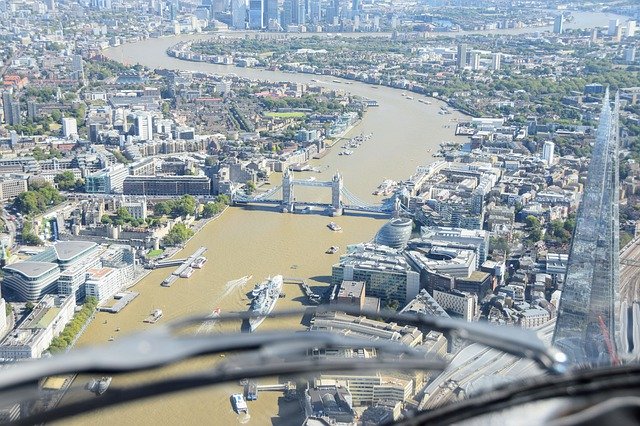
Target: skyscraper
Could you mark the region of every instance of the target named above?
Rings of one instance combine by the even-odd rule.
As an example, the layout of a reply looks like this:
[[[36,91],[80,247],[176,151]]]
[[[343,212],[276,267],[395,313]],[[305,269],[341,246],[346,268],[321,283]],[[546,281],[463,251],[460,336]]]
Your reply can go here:
[[[457,63],[458,69],[462,69],[461,70],[465,68],[467,64],[467,44],[462,43],[458,45],[457,56]]]
[[[263,23],[265,27],[268,27],[271,21],[279,21],[278,6],[278,0],[264,0],[264,12]]]
[[[612,36],[614,36],[616,33],[617,29],[619,25],[619,20],[617,19],[611,19],[609,22],[607,35]]]
[[[615,357],[618,324],[616,312],[620,288],[619,279],[619,254],[618,181],[619,177],[618,160],[618,115],[619,103],[618,94],[612,111],[607,88],[603,104],[582,201],[578,211],[573,239],[553,339],[554,344],[566,353],[572,364],[610,364]]]
[[[20,107],[19,102],[14,99],[11,92],[5,91],[2,95],[3,106],[4,120],[6,124],[11,125],[21,125]]]
[[[554,27],[553,32],[556,34],[562,34],[564,29],[563,27],[564,23],[564,16],[561,14],[557,16],[556,17],[554,21]]]
[[[470,63],[472,70],[479,70],[480,66],[480,52],[478,51],[472,51],[471,54]]]
[[[492,58],[492,69],[497,71],[501,69],[501,60],[502,54],[500,53],[493,53]]]
[[[292,23],[298,25],[302,25],[306,23],[306,13],[304,0],[292,0]]]
[[[262,29],[264,26],[263,18],[264,18],[264,0],[249,0],[249,27],[252,29]]]
[[[290,25],[292,24],[293,6],[293,1],[291,0],[284,0],[282,13],[281,14],[280,25],[285,29]]]
[[[626,36],[629,37],[633,37],[635,36],[636,28],[636,21],[634,20],[629,20],[627,23],[626,32]]]
[[[547,163],[549,165],[553,164],[554,160],[554,151],[555,145],[554,143],[550,141],[546,141],[543,146],[542,157]]]
[[[244,29],[246,20],[246,4],[245,0],[231,0],[232,24],[233,27],[237,29]]]

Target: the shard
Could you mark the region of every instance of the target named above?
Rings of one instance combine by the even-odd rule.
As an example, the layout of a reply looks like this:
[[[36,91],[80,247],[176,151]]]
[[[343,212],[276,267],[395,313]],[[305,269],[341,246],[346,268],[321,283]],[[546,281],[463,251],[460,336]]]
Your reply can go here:
[[[618,118],[619,100],[617,95],[612,108],[607,90],[603,104],[582,201],[578,210],[575,229],[561,298],[559,306],[553,343],[566,353],[571,363],[586,365],[608,365],[617,361],[616,341],[619,324],[616,317],[619,306],[619,218]]]

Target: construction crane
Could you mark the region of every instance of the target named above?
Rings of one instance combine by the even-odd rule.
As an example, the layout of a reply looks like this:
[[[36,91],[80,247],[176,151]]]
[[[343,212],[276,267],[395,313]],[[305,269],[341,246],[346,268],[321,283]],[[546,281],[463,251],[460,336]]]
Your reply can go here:
[[[617,366],[615,365],[620,365],[620,361],[618,357],[612,341],[611,342],[611,337],[603,319],[601,315],[598,315],[598,321],[602,334],[604,338],[606,347],[612,361],[612,365]]]

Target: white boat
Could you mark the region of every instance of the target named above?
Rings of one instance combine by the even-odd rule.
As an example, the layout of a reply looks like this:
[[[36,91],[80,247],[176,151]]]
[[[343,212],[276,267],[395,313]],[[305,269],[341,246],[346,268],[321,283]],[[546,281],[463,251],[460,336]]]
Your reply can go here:
[[[202,256],[200,256],[194,260],[191,265],[191,267],[198,269],[202,268],[204,264],[205,264],[207,260],[206,257]]]
[[[158,309],[156,309],[143,321],[149,323],[154,323],[158,321],[158,320],[162,318],[163,314],[162,310]]]
[[[187,267],[180,273],[180,277],[183,278],[188,278],[193,274],[194,270],[192,267]]]
[[[341,226],[340,226],[334,222],[329,222],[331,223],[327,224],[327,227],[333,231],[340,231],[342,230]]]
[[[249,327],[251,332],[255,331],[262,323],[268,314],[272,312],[280,296],[283,284],[283,275],[277,275],[272,278],[267,279],[264,283],[265,285],[258,295],[252,301],[249,311],[250,313],[260,315],[249,319]]]
[[[328,254],[333,254],[340,250],[338,246],[332,246],[328,249],[327,249],[325,253]]]
[[[234,409],[238,414],[243,413],[248,414],[248,407],[244,398],[242,394],[235,394],[231,395],[231,401]]]
[[[406,99],[408,100],[412,100],[415,99],[411,96],[407,96]]]

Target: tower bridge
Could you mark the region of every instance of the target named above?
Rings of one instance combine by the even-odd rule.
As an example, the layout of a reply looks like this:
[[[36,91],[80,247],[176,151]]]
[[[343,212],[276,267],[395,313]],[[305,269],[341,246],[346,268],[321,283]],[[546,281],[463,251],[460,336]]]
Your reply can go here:
[[[400,209],[398,198],[379,204],[372,204],[364,202],[345,188],[343,178],[340,173],[336,173],[330,181],[305,180],[295,179],[293,172],[287,169],[283,174],[282,183],[266,192],[251,196],[246,195],[236,192],[232,194],[232,201],[236,204],[275,204],[280,205],[283,212],[294,212],[295,207],[308,206],[330,207],[333,216],[342,215],[345,210],[386,214],[391,214]],[[319,203],[299,201],[295,198],[295,186],[305,187],[331,188],[331,203]],[[275,198],[281,190],[281,198]]]

